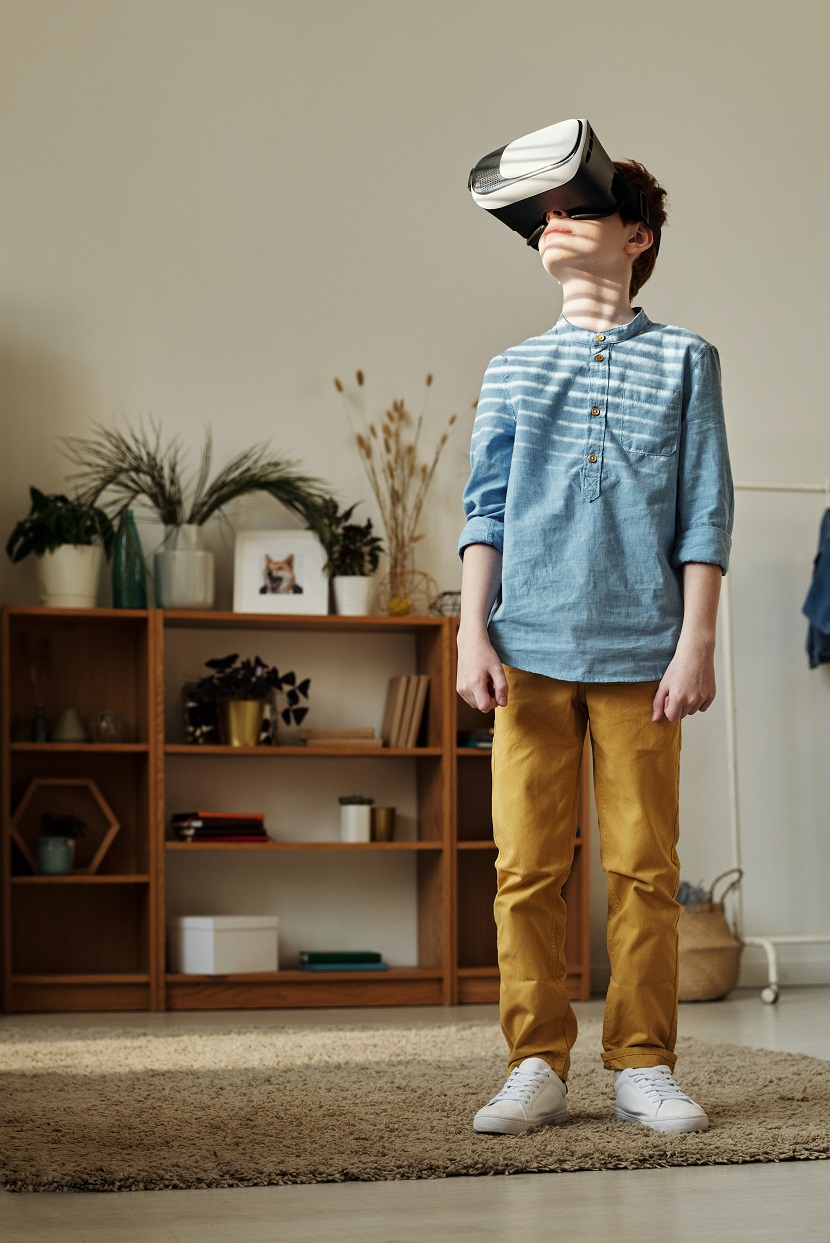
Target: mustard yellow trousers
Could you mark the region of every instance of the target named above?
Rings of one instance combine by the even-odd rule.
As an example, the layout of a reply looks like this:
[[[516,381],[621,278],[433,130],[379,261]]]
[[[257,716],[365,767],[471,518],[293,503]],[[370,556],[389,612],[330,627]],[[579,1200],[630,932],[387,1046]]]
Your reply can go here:
[[[653,700],[660,681],[609,683],[563,681],[503,665],[508,684],[508,704],[496,707],[492,759],[492,816],[496,847],[497,894],[494,904],[500,974],[500,1025],[509,1049],[508,1072],[529,1056],[541,1057],[566,1081],[578,1028],[566,988],[566,909],[561,890],[573,863],[580,768],[587,727],[590,731],[601,859],[608,886],[607,941],[612,974],[604,1011],[602,1063],[611,1070],[668,1064],[674,1070],[678,1004],[678,858],[681,721],[652,720]]]

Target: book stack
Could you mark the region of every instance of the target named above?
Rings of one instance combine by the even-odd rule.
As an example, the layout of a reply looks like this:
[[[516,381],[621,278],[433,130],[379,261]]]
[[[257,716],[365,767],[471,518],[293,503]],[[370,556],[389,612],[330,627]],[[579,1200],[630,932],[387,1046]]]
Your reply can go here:
[[[316,728],[299,728],[297,734],[302,743],[314,746],[358,748],[359,747],[375,748],[383,746],[383,738],[375,736],[375,731],[372,726],[336,729]]]
[[[388,965],[383,962],[381,953],[372,951],[299,951],[299,965],[301,970],[314,972],[381,971],[388,969]]]
[[[430,678],[427,674],[401,675],[389,679],[387,695],[382,726],[382,737],[384,745],[391,747],[414,747],[420,734],[425,712],[425,707]]]
[[[171,817],[171,827],[176,838],[181,841],[198,842],[265,842],[269,840],[265,830],[263,813],[237,813],[202,811],[177,813]]]

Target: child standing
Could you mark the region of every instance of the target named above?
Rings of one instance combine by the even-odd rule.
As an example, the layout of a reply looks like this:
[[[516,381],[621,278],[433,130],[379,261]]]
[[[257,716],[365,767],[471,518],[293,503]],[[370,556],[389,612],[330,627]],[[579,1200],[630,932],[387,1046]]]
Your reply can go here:
[[[470,477],[462,496],[467,521],[457,546],[463,564],[457,690],[468,704],[495,717],[492,769],[501,1028],[509,1049],[507,1083],[474,1117],[476,1131],[514,1134],[567,1119],[567,1078],[578,1026],[566,989],[564,885],[573,861],[579,773],[586,728],[590,731],[601,857],[608,888],[608,947],[612,973],[605,1006],[602,1061],[614,1075],[617,1118],[667,1132],[706,1130],[707,1115],[674,1081],[678,994],[679,780],[682,717],[707,710],[715,698],[714,651],[720,584],[729,562],[734,506],[717,349],[692,331],[653,322],[631,301],[654,269],[653,230],[624,207],[610,217],[574,220],[563,210],[548,211],[538,250],[545,270],[563,287],[563,312],[552,329],[494,357],[486,369],[472,433]],[[646,195],[653,222],[664,225],[666,192],[640,163],[615,164]]]

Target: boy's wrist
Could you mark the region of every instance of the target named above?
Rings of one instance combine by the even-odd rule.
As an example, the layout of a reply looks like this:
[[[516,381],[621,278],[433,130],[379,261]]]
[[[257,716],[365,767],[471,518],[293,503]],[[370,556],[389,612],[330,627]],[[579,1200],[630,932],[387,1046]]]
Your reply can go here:
[[[697,627],[682,627],[677,647],[692,647],[714,652],[716,644],[716,632],[707,628]]]
[[[479,620],[467,620],[460,622],[457,635],[457,643],[485,640],[489,642],[489,635],[487,626],[483,619]]]

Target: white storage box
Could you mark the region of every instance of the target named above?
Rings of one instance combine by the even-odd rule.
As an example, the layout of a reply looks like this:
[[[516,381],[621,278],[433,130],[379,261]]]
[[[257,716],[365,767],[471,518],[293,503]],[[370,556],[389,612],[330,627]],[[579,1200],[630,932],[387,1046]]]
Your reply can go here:
[[[185,916],[171,918],[168,923],[170,969],[174,973],[199,974],[221,974],[278,971],[278,918],[271,916]]]

